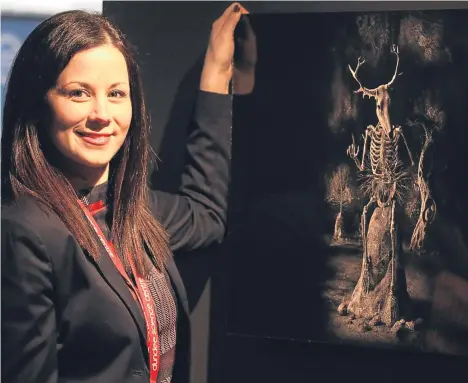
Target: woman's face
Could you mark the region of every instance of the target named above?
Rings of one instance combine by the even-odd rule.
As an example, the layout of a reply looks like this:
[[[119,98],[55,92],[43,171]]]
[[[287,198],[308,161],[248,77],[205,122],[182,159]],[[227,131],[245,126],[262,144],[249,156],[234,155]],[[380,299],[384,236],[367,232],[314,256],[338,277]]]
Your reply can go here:
[[[79,52],[73,57],[58,77],[56,86],[48,92],[47,97],[52,119],[49,132],[52,141],[65,158],[66,165],[71,172],[85,176],[87,172],[102,171],[104,178],[108,177],[109,163],[121,147],[127,135],[132,117],[132,109],[128,71],[125,59],[121,52],[112,45],[103,45],[98,47]]]

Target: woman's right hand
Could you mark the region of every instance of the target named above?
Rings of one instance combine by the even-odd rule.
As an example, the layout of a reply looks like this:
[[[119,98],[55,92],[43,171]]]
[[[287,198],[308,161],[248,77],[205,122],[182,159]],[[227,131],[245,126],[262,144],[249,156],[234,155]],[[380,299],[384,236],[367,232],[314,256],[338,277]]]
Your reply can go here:
[[[229,83],[232,79],[233,71],[232,65],[235,45],[234,40],[234,32],[242,14],[248,14],[248,11],[237,2],[230,5],[217,20],[213,23],[208,46],[205,57],[204,65],[201,78],[200,87],[201,90],[225,94],[229,94]]]

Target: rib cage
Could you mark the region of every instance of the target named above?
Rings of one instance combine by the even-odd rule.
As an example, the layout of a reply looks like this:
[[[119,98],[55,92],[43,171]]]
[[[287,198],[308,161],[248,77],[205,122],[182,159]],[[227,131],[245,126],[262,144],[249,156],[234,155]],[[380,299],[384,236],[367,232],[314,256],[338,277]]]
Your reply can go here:
[[[400,171],[400,165],[401,165],[398,154],[399,131],[393,128],[390,136],[385,135],[380,125],[378,125],[373,129],[371,129],[369,133],[370,137],[370,151],[369,156],[372,174],[382,182],[389,183],[395,182],[398,178]]]

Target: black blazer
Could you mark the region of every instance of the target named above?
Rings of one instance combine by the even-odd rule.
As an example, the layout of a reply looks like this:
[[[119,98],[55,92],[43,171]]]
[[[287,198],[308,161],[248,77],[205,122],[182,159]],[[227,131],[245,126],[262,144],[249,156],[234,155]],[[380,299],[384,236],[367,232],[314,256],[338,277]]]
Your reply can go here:
[[[1,227],[2,235],[1,249],[2,265],[2,382],[13,383],[91,382],[96,383],[149,382],[148,356],[144,318],[124,281],[105,252],[97,263],[85,253],[59,218],[40,209],[32,198],[23,198],[12,206],[2,207]],[[204,92],[199,92],[194,115],[195,128],[190,134],[188,146],[188,162],[183,177],[180,192],[176,195],[155,191],[150,191],[150,207],[171,235],[172,250],[189,250],[202,247],[222,240],[225,232],[229,173],[231,125],[231,96]],[[177,298],[179,311],[175,362],[173,376],[173,383],[185,383],[189,381],[190,346],[189,314],[186,291],[172,258],[166,266]]]

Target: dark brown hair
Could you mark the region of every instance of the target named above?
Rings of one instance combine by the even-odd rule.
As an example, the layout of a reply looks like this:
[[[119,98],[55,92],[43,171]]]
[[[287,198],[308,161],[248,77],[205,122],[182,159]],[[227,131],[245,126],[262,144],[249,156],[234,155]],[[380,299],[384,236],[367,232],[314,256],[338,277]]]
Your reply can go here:
[[[144,251],[148,251],[157,267],[161,269],[166,258],[170,253],[167,233],[148,210],[147,193],[147,180],[151,149],[149,145],[149,124],[138,66],[130,45],[121,31],[104,16],[81,11],[67,11],[52,16],[35,28],[22,45],[12,66],[5,98],[1,147],[2,175],[2,200],[14,201],[23,196],[35,197],[41,207],[56,214],[65,224],[83,248],[95,259],[100,255],[96,236],[77,203],[77,194],[57,165],[58,154],[47,134],[49,115],[49,110],[45,100],[47,92],[55,85],[58,77],[74,55],[81,51],[109,43],[118,48],[125,58],[128,69],[132,107],[132,118],[129,132],[120,150],[111,162],[109,184],[113,196],[110,212],[112,218],[111,239],[128,269],[130,256],[140,273],[148,273],[149,263]]]

